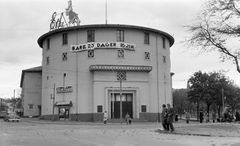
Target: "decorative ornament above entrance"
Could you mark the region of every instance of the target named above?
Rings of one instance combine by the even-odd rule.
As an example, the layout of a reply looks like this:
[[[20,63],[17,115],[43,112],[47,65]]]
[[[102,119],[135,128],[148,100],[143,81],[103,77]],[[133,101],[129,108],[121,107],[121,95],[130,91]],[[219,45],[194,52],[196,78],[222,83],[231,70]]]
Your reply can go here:
[[[73,26],[79,26],[80,24],[80,20],[77,13],[74,12],[72,8],[72,1],[70,0],[68,2],[68,7],[67,7],[65,12],[63,12],[59,13],[55,12],[52,14],[52,18],[50,24],[50,31],[57,29]],[[68,17],[68,22],[66,21],[65,16]]]

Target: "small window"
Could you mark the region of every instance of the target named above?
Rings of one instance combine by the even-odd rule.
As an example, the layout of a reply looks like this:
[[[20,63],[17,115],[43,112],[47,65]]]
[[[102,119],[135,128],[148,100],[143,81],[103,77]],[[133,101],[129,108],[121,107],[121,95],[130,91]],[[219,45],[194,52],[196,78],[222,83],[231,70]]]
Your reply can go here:
[[[163,56],[163,63],[166,63],[166,56]]]
[[[145,32],[144,35],[144,44],[150,44],[149,35],[150,34]]]
[[[94,50],[88,50],[88,58],[93,58],[94,56]]]
[[[95,42],[95,30],[88,30],[87,33],[87,42]]]
[[[48,37],[47,42],[47,48],[49,51],[50,47],[50,39]]]
[[[48,57],[50,56],[46,57],[46,65],[49,65],[50,63],[50,57]]]
[[[62,53],[62,61],[67,61],[67,52],[63,52],[65,53]]]
[[[147,112],[146,105],[141,105],[141,112]]]
[[[100,113],[104,111],[101,109],[103,109],[102,105],[98,105],[97,108],[97,112]]]
[[[164,50],[166,47],[166,40],[163,36],[162,38],[162,43]]]
[[[117,30],[116,34],[117,33],[116,35],[117,39],[117,42],[124,42],[124,30]]]
[[[150,52],[145,52],[144,56],[145,54],[145,60],[150,60]]]
[[[33,104],[28,104],[28,108],[30,109],[33,109]]]
[[[68,44],[68,34],[67,33],[63,33],[62,38],[62,44],[64,45]]]
[[[126,71],[120,71],[118,72],[117,73],[117,79],[118,81],[122,80],[126,80]]]
[[[124,58],[124,51],[125,50],[122,49],[118,50],[118,58]]]

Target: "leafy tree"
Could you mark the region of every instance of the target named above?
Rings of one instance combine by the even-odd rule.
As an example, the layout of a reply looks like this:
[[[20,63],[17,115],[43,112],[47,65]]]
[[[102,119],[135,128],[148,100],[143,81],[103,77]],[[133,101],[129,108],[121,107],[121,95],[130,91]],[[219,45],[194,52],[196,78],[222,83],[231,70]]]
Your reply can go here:
[[[194,107],[193,107],[192,103],[188,101],[187,93],[187,89],[176,89],[174,90],[173,91],[173,105],[174,109],[176,112],[176,113],[180,115],[180,119],[182,116],[183,113],[184,115],[184,111],[192,111]]]
[[[189,88],[188,95],[188,99],[189,101],[197,104],[197,117],[199,117],[199,110],[200,106],[199,106],[201,101],[203,101],[203,98],[205,93],[205,89],[206,83],[205,85],[207,78],[207,74],[205,73],[203,73],[200,71],[196,72],[195,72],[193,76],[188,80],[188,90]]]
[[[234,46],[233,43],[239,43],[240,29],[239,21],[240,15],[240,0],[209,0],[203,10],[201,14],[197,17],[197,21],[193,24],[186,26],[192,35],[187,39],[187,43],[191,46],[195,46],[200,50],[204,52],[213,51],[220,53],[220,57],[224,62],[225,59],[233,61],[236,66],[237,71],[240,73],[239,61],[239,57],[240,53],[239,45]]]
[[[232,110],[233,113],[236,109],[240,108],[240,88],[235,86],[231,84],[226,88],[228,88],[226,92],[225,93],[225,98],[226,96],[225,100],[226,104],[228,104]]]
[[[209,116],[210,106],[213,105],[215,106],[213,107],[218,107],[218,113],[220,117],[220,110],[222,106],[222,92],[223,90],[227,92],[229,89],[228,87],[233,84],[221,73],[216,72],[208,73],[203,73],[200,71],[199,71],[195,73],[194,74],[188,81],[188,90],[189,88],[188,96],[190,101],[193,102],[197,102],[197,112],[199,112],[199,103],[203,103],[206,105],[208,114]]]

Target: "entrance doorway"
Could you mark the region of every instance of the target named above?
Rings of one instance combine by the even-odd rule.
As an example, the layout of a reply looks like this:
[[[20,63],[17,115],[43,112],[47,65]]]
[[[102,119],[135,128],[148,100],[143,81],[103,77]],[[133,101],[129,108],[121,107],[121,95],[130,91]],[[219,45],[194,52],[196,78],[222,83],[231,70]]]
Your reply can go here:
[[[69,107],[61,106],[59,106],[59,112],[58,110],[59,114],[59,119],[69,119]]]
[[[125,118],[125,115],[128,113],[132,119],[133,117],[133,94],[131,93],[123,93],[122,96],[122,118]],[[111,93],[111,118],[115,119],[119,119],[120,117],[120,93]]]

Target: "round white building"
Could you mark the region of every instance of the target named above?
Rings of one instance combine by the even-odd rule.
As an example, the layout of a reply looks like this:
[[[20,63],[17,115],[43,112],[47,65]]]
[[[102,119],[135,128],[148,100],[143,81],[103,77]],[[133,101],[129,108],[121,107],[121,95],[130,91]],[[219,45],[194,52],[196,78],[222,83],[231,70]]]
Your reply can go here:
[[[42,113],[42,118],[46,119],[51,118],[54,112],[55,118],[68,118],[72,120],[87,121],[101,121],[103,116],[103,112],[107,111],[109,119],[119,119],[124,118],[127,112],[133,119],[152,121],[158,121],[162,104],[172,103],[172,88],[170,66],[170,48],[174,42],[174,38],[166,32],[150,28],[130,25],[103,24],[97,25],[86,25],[63,28],[51,31],[43,35],[38,39],[38,43],[42,50]]]

